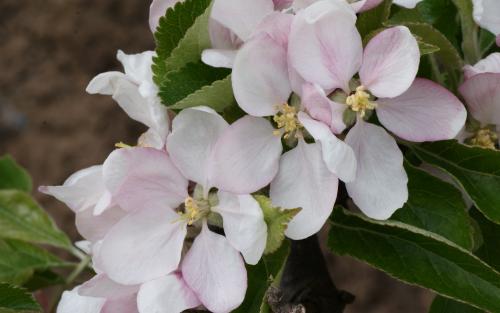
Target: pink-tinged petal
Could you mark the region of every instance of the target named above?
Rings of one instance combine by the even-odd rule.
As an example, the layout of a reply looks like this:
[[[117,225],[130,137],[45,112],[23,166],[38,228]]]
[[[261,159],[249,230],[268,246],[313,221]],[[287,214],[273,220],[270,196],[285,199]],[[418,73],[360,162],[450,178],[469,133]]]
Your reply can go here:
[[[408,178],[403,166],[403,156],[395,140],[382,128],[366,122],[360,119],[347,135],[346,141],[353,149],[356,155],[358,162],[356,179],[352,182],[346,184],[347,190],[356,205],[369,217],[380,220],[388,219],[396,210],[402,207],[408,198],[408,191],[407,186]]]
[[[202,60],[204,63],[213,67],[222,68],[232,68],[234,63],[235,57],[236,59],[237,50],[233,50],[211,49],[207,49],[202,52]]]
[[[292,150],[283,155],[280,166],[280,170],[277,176],[271,184],[270,195],[273,204],[286,208],[302,208],[299,214],[289,223],[288,228],[285,234],[290,238],[296,240],[304,239],[318,232],[327,220],[333,209],[337,194],[338,184],[338,178],[329,171],[323,160],[320,144],[306,144],[303,140],[299,140],[298,146]]]
[[[352,148],[334,135],[326,124],[311,119],[307,114],[300,112],[298,117],[303,126],[311,135],[315,140],[321,144],[321,149],[324,162],[329,170],[343,181],[346,182],[350,182],[356,177],[356,159]]]
[[[139,313],[137,305],[137,294],[136,293],[128,295],[123,297],[115,299],[108,299],[102,309],[101,313]]]
[[[379,5],[383,0],[362,0],[355,2],[351,3],[352,8],[358,13],[364,12],[372,9]]]
[[[92,264],[94,271],[98,274],[103,274],[104,272],[102,264],[101,251],[103,241],[101,240],[100,240],[92,244],[91,249],[92,260]]]
[[[246,112],[254,116],[269,116],[274,115],[277,111],[277,105],[287,102],[292,90],[290,84],[288,77],[288,68],[286,56],[286,50],[277,42],[267,35],[261,34],[245,44],[237,54],[233,68],[232,77],[232,84],[235,97],[240,107]]]
[[[113,280],[121,284],[130,285],[136,285],[166,275],[177,269],[180,259],[185,237],[187,231],[185,222],[179,221],[179,215],[169,208],[146,208],[129,214],[111,229],[105,237],[99,252],[103,270]]]
[[[471,114],[483,124],[489,124],[500,125],[500,74],[489,73],[485,73],[474,76],[460,86],[459,90],[462,95],[463,96]]]
[[[200,306],[201,303],[192,290],[188,287],[180,274],[175,273],[168,275],[146,283],[141,286],[137,299],[139,310],[142,313],[180,313],[186,310]]]
[[[403,94],[395,98],[384,98],[378,99],[377,115],[381,123],[389,130],[399,137],[413,142],[434,141],[451,139],[455,137],[464,126],[467,116],[465,108],[458,98],[445,88],[427,79],[416,79],[410,88]]]
[[[111,280],[107,275],[103,274],[99,274],[83,284],[78,290],[78,294],[82,296],[93,297],[100,297],[110,299],[115,299],[122,298],[126,296],[135,294],[139,291],[139,286],[128,286],[119,284]]]
[[[205,223],[202,230],[195,240],[192,246],[182,262],[182,272],[186,283],[208,310],[215,313],[228,313],[240,306],[244,299],[247,287],[247,279],[246,270],[243,259],[237,250],[232,247],[225,237],[211,232]]]
[[[290,84],[293,92],[300,96],[302,96],[302,86],[307,83],[306,82],[298,72],[292,66],[288,66],[288,72]]]
[[[73,174],[66,180],[62,186],[41,186],[38,191],[54,197],[60,201],[66,204],[69,208],[75,212],[80,212],[91,208],[97,204],[106,191],[103,181],[102,166],[93,166],[79,171]]]
[[[319,85],[306,84],[303,86],[302,97],[302,104],[305,108],[311,117],[328,125],[335,134],[340,134],[347,128],[343,120],[343,114],[347,106],[344,104],[337,103],[332,101],[328,98],[323,90]]]
[[[103,298],[85,297],[79,295],[78,292],[79,287],[75,287],[73,290],[64,292],[60,301],[57,308],[57,313],[76,313],[74,312],[83,313],[101,313],[102,308],[107,300]]]
[[[222,133],[216,145],[212,170],[213,186],[221,190],[239,194],[248,194],[256,191],[268,185],[277,173],[279,166],[279,159],[282,152],[282,146],[280,137],[273,134],[274,129],[266,119],[249,116],[245,116],[234,123]]]
[[[294,1],[295,0],[273,0],[275,8],[275,10],[282,10],[286,9],[290,7]]]
[[[180,112],[173,121],[172,133],[168,136],[167,149],[173,161],[186,178],[200,184],[206,188],[210,188],[210,170],[213,163],[213,155],[216,143],[224,130],[228,128],[228,124],[221,116],[214,112],[197,109],[187,109]]]
[[[101,215],[95,215],[92,210],[85,210],[76,214],[76,226],[80,234],[86,239],[92,242],[96,242],[104,237],[112,226],[113,226],[125,216],[128,213],[117,206],[115,206],[105,210]]]
[[[215,20],[210,18],[209,23],[209,34],[212,44],[212,48],[222,50],[236,50],[240,47],[243,42],[238,38],[239,37],[226,27]]]
[[[411,9],[415,8],[417,4],[423,1],[424,0],[394,0],[394,3],[398,5],[406,8]]]
[[[212,7],[211,18],[215,20],[229,29],[245,42],[249,38],[254,30],[264,17],[274,11],[274,5],[272,0],[255,0],[251,1],[243,0],[215,0]]]
[[[464,74],[466,80],[478,74],[485,73],[500,73],[500,53],[496,52],[489,55],[489,56],[475,64],[474,66],[468,65],[464,66]]]
[[[86,88],[86,92],[90,94],[112,95],[114,93],[117,82],[128,79],[124,73],[113,71],[115,72],[107,72],[100,74],[93,78]]]
[[[184,201],[187,196],[188,180],[184,178],[164,151],[148,148],[144,148],[137,147],[119,149],[112,152],[103,165],[104,180],[107,188],[112,194],[116,202],[126,211],[132,211],[144,208],[163,208],[166,206],[174,208]]]
[[[149,23],[151,31],[154,33],[159,23],[159,19],[165,15],[168,8],[172,7],[177,3],[183,1],[181,0],[153,0],[150,7],[149,18]]]
[[[162,134],[162,135],[158,133],[158,132],[151,128],[150,128],[140,136],[137,142],[140,147],[154,148],[160,150],[164,149],[165,148],[166,140],[166,136]]]
[[[493,33],[496,36],[500,35],[500,2],[496,0],[473,0],[473,17],[477,24]]]
[[[293,21],[293,15],[280,12],[273,12],[265,17],[259,24],[254,33],[258,35],[264,33],[268,35],[275,41],[280,44],[286,51],[288,44],[288,39],[291,29],[291,25]]]
[[[363,63],[359,73],[362,83],[371,93],[377,97],[384,97],[391,98],[400,95],[410,87],[414,80],[418,70],[420,59],[420,53],[417,41],[408,28],[404,26],[398,26],[383,31],[374,37],[368,44],[365,49],[363,57]]]
[[[319,13],[328,11],[331,6],[334,5],[334,6],[344,8],[342,9],[352,10],[350,6],[346,0],[295,0],[293,3],[292,7],[295,12],[297,12],[301,10],[309,7],[313,4],[318,2],[322,2],[323,3],[321,7],[319,5],[315,11],[315,12]]]
[[[224,233],[227,239],[235,249],[241,252],[247,263],[253,265],[257,264],[262,256],[266,247],[267,237],[267,227],[262,210],[258,202],[251,195],[240,195],[219,191],[218,193],[219,205],[212,210],[221,214],[223,218]]]
[[[347,92],[349,91],[349,81],[359,69],[362,59],[362,43],[361,38],[355,26],[356,17],[351,8],[345,9],[328,1],[320,1],[297,13],[292,26],[289,41],[289,59],[293,67],[306,81],[318,84],[325,90],[340,88]]]

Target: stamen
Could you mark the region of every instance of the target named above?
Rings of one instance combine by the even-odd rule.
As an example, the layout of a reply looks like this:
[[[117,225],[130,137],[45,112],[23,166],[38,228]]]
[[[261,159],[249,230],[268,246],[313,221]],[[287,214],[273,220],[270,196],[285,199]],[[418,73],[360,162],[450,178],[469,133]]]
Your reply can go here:
[[[478,130],[474,136],[468,140],[471,145],[494,150],[496,149],[496,143],[498,140],[498,136],[495,132],[488,128],[483,128]]]
[[[192,197],[188,197],[185,201],[185,212],[182,216],[188,221],[188,225],[190,225],[190,226],[200,218],[200,213],[201,213],[197,203]]]
[[[352,111],[359,113],[360,117],[362,118],[366,115],[366,111],[373,110],[377,107],[377,103],[370,100],[370,94],[364,90],[366,90],[364,86],[360,86],[356,88],[356,92],[348,97],[347,96],[346,103]]]
[[[297,115],[297,111],[295,107],[291,106],[287,103],[279,105],[279,111],[273,118],[277,125],[278,129],[273,132],[274,135],[279,136],[283,135],[283,138],[288,139],[294,132],[296,137],[298,135],[295,133],[303,127],[299,121]]]
[[[129,148],[133,147],[129,145],[122,142],[119,142],[115,144],[115,147],[118,148]]]

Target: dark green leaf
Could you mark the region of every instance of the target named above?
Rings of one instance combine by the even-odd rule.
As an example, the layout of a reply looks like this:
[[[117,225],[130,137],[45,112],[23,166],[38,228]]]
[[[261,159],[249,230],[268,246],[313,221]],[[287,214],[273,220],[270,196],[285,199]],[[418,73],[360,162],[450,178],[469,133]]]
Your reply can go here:
[[[264,218],[267,225],[268,232],[266,248],[264,254],[268,254],[273,253],[279,249],[285,239],[285,232],[289,223],[301,210],[300,208],[296,209],[291,209],[285,210],[279,207],[273,206],[270,199],[266,196],[258,195],[255,198],[259,204],[264,214]]]
[[[23,287],[31,291],[33,291],[41,289],[52,286],[65,284],[65,281],[63,277],[50,270],[44,270],[42,271],[35,271],[30,280],[23,284]]]
[[[206,86],[210,85],[217,81],[224,79],[230,74],[230,70],[219,68],[213,68],[200,62],[196,63],[190,63],[181,69],[176,71],[171,72],[166,75],[160,87],[160,97],[163,103],[170,107],[175,105],[182,100]],[[230,87],[227,83],[221,87],[226,88]],[[221,95],[225,95],[223,92]]]
[[[40,248],[24,242],[13,240],[0,240],[0,282],[13,284],[16,285],[21,285],[24,283],[31,277],[35,270],[43,270],[55,267],[67,266],[69,263],[64,262],[55,256]]]
[[[341,255],[349,255],[366,262],[376,267],[403,281],[430,289],[439,294],[468,303],[476,307],[494,312],[500,312],[500,274],[468,251],[437,235],[402,223],[389,221],[384,222],[371,220],[356,214],[347,212],[341,208],[336,208],[331,219],[331,229],[329,237],[329,246],[335,252]]]
[[[186,108],[204,105],[210,107],[218,112],[222,112],[235,104],[231,81],[231,76],[227,76],[226,78],[214,82],[210,85],[206,85],[170,107],[172,109],[180,110]]]
[[[280,249],[271,255],[264,256],[258,264],[254,266],[248,265],[247,264],[248,286],[244,302],[239,308],[233,311],[233,313],[262,313],[266,306],[266,301],[265,297],[268,289],[278,276],[286,261],[289,251],[289,243],[282,245]]]
[[[8,155],[0,158],[0,189],[15,189],[24,191],[31,192],[32,186],[32,182],[31,178],[27,172],[15,162],[13,158]]]
[[[0,192],[0,238],[14,239],[29,242],[36,243],[47,244],[63,248],[67,248],[71,247],[71,243],[69,239],[63,232],[59,230],[54,222],[40,206],[27,194],[21,191],[5,190]]]
[[[499,271],[500,271],[500,225],[493,223],[484,217],[480,212],[475,209],[471,209],[470,214],[474,219],[477,223],[482,235],[482,245],[474,253],[484,261]]]
[[[406,163],[405,168],[409,178],[408,188],[409,190],[409,199],[402,209],[399,210],[394,214],[393,219],[397,220],[440,235],[466,249],[471,250],[473,245],[473,228],[460,192],[453,186],[429,174]]]
[[[466,62],[470,64],[475,64],[481,57],[479,49],[478,34],[478,27],[473,18],[473,5],[472,0],[452,0],[458,9],[459,14],[461,22],[462,34],[462,48],[464,52]]]
[[[434,300],[430,309],[429,313],[483,313],[484,311],[478,309],[463,303],[450,299],[439,296],[437,296]]]
[[[495,45],[496,37],[495,35],[494,35],[490,32],[484,29],[480,29],[480,37],[479,42],[481,54],[483,56],[485,56],[491,48],[491,47]]]
[[[22,289],[5,284],[0,283],[0,313],[29,313],[40,312],[41,308],[31,295]]]
[[[363,38],[375,30],[380,29],[383,25],[388,19],[390,15],[391,10],[392,0],[384,0],[381,4],[374,8],[359,15],[356,25],[361,36]]]
[[[164,17],[159,20],[159,25],[155,33],[156,47],[157,56],[154,60],[153,70],[155,82],[160,85],[164,76],[168,73],[165,61],[172,55],[172,51],[176,48],[184,37],[189,28],[191,28],[199,16],[205,12],[211,1],[209,0],[187,0],[185,1],[179,2],[172,8],[168,9]]]
[[[455,140],[451,140],[419,145],[410,145],[411,148],[421,160],[441,168],[450,173],[461,185],[471,198],[479,210],[489,218],[493,222],[500,223],[500,152],[492,150],[462,145]]]

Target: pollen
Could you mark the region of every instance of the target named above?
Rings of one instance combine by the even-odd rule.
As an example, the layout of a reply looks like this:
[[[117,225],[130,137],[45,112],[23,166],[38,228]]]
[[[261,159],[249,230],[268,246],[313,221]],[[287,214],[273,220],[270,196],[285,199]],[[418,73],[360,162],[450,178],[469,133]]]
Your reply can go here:
[[[193,225],[201,216],[201,212],[199,207],[196,201],[191,197],[187,197],[184,204],[185,206],[185,212],[182,216],[188,221],[188,225]]]
[[[377,107],[377,103],[370,100],[370,94],[366,90],[364,86],[360,86],[356,88],[356,92],[348,97],[347,96],[346,103],[352,111],[357,112],[362,119],[366,115],[366,111],[373,110]]]
[[[470,138],[469,141],[471,145],[489,149],[496,149],[496,143],[498,140],[498,136],[495,132],[488,128],[482,128],[477,131],[474,137]]]
[[[279,105],[279,110],[277,114],[272,118],[277,125],[277,130],[274,131],[274,135],[279,136],[283,134],[283,138],[287,139],[294,134],[303,127],[299,121],[297,115],[297,111],[295,107],[291,106],[287,103]]]

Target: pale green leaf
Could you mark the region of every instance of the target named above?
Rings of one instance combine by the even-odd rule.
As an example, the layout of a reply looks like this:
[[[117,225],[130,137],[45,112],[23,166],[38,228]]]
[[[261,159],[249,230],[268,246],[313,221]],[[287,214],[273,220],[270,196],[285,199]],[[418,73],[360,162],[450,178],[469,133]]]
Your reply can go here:
[[[12,157],[8,155],[0,158],[0,189],[15,189],[24,191],[31,192],[32,186],[32,181],[30,175],[21,167],[16,163]]]
[[[20,288],[0,283],[0,313],[37,313],[41,311],[39,304],[34,300],[31,294]]]

